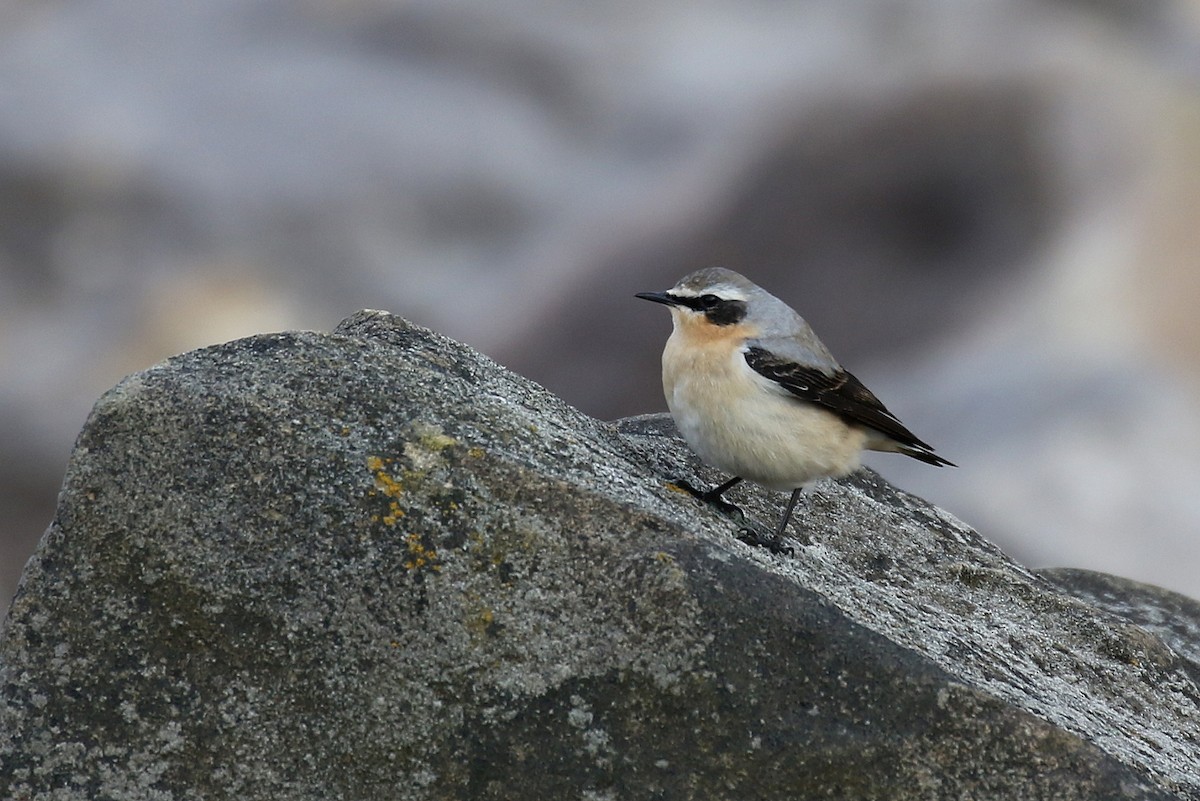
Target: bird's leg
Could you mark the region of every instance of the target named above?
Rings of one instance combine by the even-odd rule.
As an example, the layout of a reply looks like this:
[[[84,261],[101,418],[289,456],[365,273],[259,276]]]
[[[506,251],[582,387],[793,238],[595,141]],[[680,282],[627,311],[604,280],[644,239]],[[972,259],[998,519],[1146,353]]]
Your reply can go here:
[[[795,549],[785,544],[784,532],[803,488],[795,488],[792,493],[784,513],[777,527],[771,536],[767,537],[752,528],[742,528],[739,533],[739,540],[758,547],[766,547],[774,554],[793,554]]]
[[[696,488],[686,481],[681,479],[672,480],[672,484],[690,494],[694,497],[706,503],[714,506],[727,515],[736,515],[744,519],[744,514],[740,508],[733,504],[721,499],[721,495],[743,480],[736,476],[709,491],[702,491]]]
[[[782,539],[791,515],[804,487],[799,487],[794,489],[791,495],[785,511],[775,532],[776,539]]]
[[[798,487],[792,494],[782,519],[775,531],[769,534],[745,525],[739,528],[738,539],[748,544],[769,549],[772,554],[794,554],[794,549],[785,543],[783,533],[797,502],[802,489]],[[673,485],[705,503],[715,506],[721,511],[729,515],[736,515],[744,521],[745,516],[741,509],[733,504],[722,500],[721,495],[743,480],[741,477],[736,476],[709,491],[701,491],[685,480],[675,478],[671,481]]]
[[[699,496],[704,502],[723,508],[728,507],[734,509],[738,509],[734,505],[722,500],[721,497],[724,493],[743,480],[741,477],[735,476],[717,487]]]

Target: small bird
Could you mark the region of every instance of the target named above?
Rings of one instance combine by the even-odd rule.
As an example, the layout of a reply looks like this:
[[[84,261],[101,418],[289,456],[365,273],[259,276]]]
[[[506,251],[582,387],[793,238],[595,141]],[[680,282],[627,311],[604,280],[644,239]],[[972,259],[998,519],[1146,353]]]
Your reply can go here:
[[[858,468],[863,449],[901,453],[935,466],[954,466],[913,434],[855,377],[843,369],[802,317],[788,305],[733,270],[709,267],[689,274],[668,291],[638,293],[636,297],[669,306],[674,326],[662,355],[662,380],[667,403],[681,436],[703,460],[734,477],[704,493],[683,482],[675,482],[705,502],[736,511],[720,496],[745,478],[773,490],[791,492],[790,500],[769,544],[773,551],[784,550],[781,538],[802,490],[818,478],[843,476]]]

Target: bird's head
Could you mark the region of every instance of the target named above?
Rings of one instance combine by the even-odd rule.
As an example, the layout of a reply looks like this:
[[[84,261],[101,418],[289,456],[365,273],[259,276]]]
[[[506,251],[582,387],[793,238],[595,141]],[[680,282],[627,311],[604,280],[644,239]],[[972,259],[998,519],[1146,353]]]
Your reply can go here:
[[[667,305],[670,309],[676,326],[713,326],[726,329],[746,323],[756,296],[767,294],[740,274],[724,268],[707,268],[688,274],[668,291],[638,293],[636,297]]]

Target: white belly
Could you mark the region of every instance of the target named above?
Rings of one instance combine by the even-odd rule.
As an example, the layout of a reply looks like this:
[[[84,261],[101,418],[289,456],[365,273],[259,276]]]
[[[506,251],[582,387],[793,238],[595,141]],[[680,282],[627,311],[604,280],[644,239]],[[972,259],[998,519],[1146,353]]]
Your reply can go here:
[[[825,476],[845,475],[857,468],[867,433],[861,428],[847,425],[841,418],[822,408],[779,393],[749,367],[740,352],[727,356],[691,352],[686,364],[678,359],[669,342],[664,355],[664,387],[667,403],[682,436],[704,461],[730,474],[746,478],[774,490],[789,491]]]

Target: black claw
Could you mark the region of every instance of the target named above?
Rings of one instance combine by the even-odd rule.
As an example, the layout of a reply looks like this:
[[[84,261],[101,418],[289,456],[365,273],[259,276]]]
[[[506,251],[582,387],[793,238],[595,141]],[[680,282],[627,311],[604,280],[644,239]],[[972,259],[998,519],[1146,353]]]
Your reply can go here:
[[[673,479],[669,482],[677,488],[686,492],[704,503],[714,506],[720,511],[728,516],[733,516],[745,520],[745,515],[742,509],[734,504],[723,500],[720,496],[722,488],[705,491],[699,490],[686,480],[680,479]]]
[[[742,520],[746,519],[742,509],[736,505],[718,498],[700,498],[705,502],[715,507],[720,511],[728,516],[735,517]]]
[[[668,485],[686,492],[698,498],[702,497],[704,493],[696,488],[687,480],[679,478],[672,478],[668,480]]]
[[[765,536],[753,528],[747,527],[741,527],[737,536],[740,541],[755,547],[763,547],[768,549],[772,554],[794,556],[794,548],[787,544],[782,536],[775,534]]]

